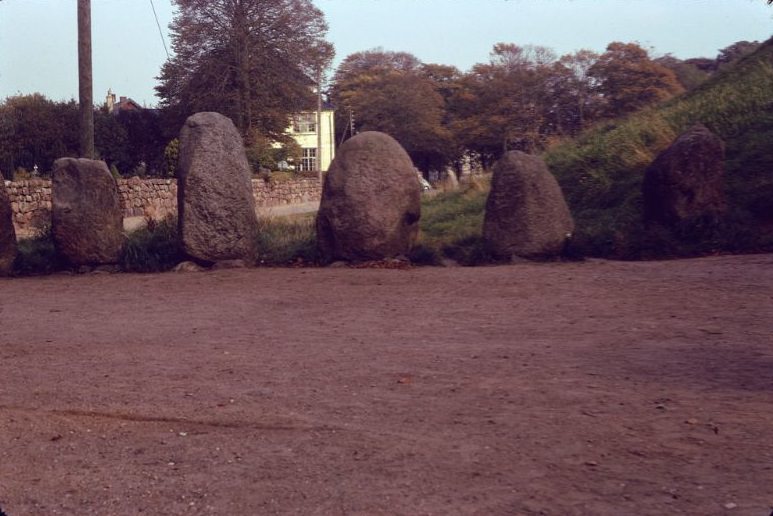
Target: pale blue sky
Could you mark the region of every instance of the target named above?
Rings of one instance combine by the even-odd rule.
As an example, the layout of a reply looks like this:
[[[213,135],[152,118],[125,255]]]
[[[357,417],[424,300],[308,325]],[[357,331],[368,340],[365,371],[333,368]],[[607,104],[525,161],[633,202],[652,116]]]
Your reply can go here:
[[[600,51],[611,41],[638,41],[658,55],[669,52],[678,57],[713,57],[717,50],[739,40],[764,40],[773,35],[773,9],[763,0],[313,0],[325,14],[330,27],[329,38],[336,46],[336,64],[350,53],[376,47],[413,53],[422,61],[455,65],[465,71],[478,62],[485,62],[493,45],[498,42],[545,45],[561,54],[584,48]],[[76,0],[1,0],[0,5],[0,99],[19,93],[40,92],[55,100],[77,98]],[[166,58],[149,0],[92,0],[95,102],[102,102],[108,88],[148,105],[156,104],[153,87],[161,66]],[[167,24],[172,20],[171,0],[153,0],[168,44]]]

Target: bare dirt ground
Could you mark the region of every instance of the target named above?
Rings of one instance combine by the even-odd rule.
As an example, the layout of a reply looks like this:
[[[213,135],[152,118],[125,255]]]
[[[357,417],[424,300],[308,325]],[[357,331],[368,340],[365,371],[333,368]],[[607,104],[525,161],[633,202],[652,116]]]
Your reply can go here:
[[[0,280],[0,507],[10,516],[43,515],[217,514],[222,515],[293,514],[535,514],[562,515],[724,514],[768,516],[773,504],[773,254],[648,263],[593,262],[470,268],[424,268],[408,270],[290,269],[227,270],[205,273],[148,275],[96,275]]]

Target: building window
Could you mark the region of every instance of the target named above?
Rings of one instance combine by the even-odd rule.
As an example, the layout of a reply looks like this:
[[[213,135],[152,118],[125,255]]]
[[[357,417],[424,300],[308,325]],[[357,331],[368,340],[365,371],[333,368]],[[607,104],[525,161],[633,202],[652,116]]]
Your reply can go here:
[[[317,152],[317,148],[302,148],[301,171],[316,171]]]
[[[293,124],[293,131],[297,133],[312,133],[316,132],[316,113],[302,113],[294,117]]]

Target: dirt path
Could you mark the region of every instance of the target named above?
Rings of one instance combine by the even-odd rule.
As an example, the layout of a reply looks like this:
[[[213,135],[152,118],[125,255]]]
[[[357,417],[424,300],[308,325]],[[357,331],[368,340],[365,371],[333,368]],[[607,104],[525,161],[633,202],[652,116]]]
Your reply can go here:
[[[689,514],[769,515],[773,494],[773,254],[665,262],[631,263],[599,262],[476,268],[392,270],[305,269],[295,270],[233,270],[182,275],[101,275],[0,280],[0,507],[10,516],[45,515],[206,514],[229,515],[282,514],[600,514],[604,515]]]

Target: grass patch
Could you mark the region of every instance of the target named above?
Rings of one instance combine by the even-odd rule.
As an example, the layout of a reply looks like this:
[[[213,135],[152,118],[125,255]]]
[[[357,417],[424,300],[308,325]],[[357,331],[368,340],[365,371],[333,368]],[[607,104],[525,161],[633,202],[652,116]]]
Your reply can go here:
[[[493,262],[493,256],[482,237],[482,228],[486,202],[491,181],[486,178],[477,180],[456,191],[442,193],[423,199],[419,239],[410,256],[412,262],[424,265],[439,265],[444,258],[450,258],[463,265],[476,265]]]
[[[316,214],[310,213],[278,218],[267,217],[259,219],[257,246],[255,253],[258,265],[275,266],[300,265],[315,265],[320,263],[320,256],[317,249],[316,240],[315,220]]]

